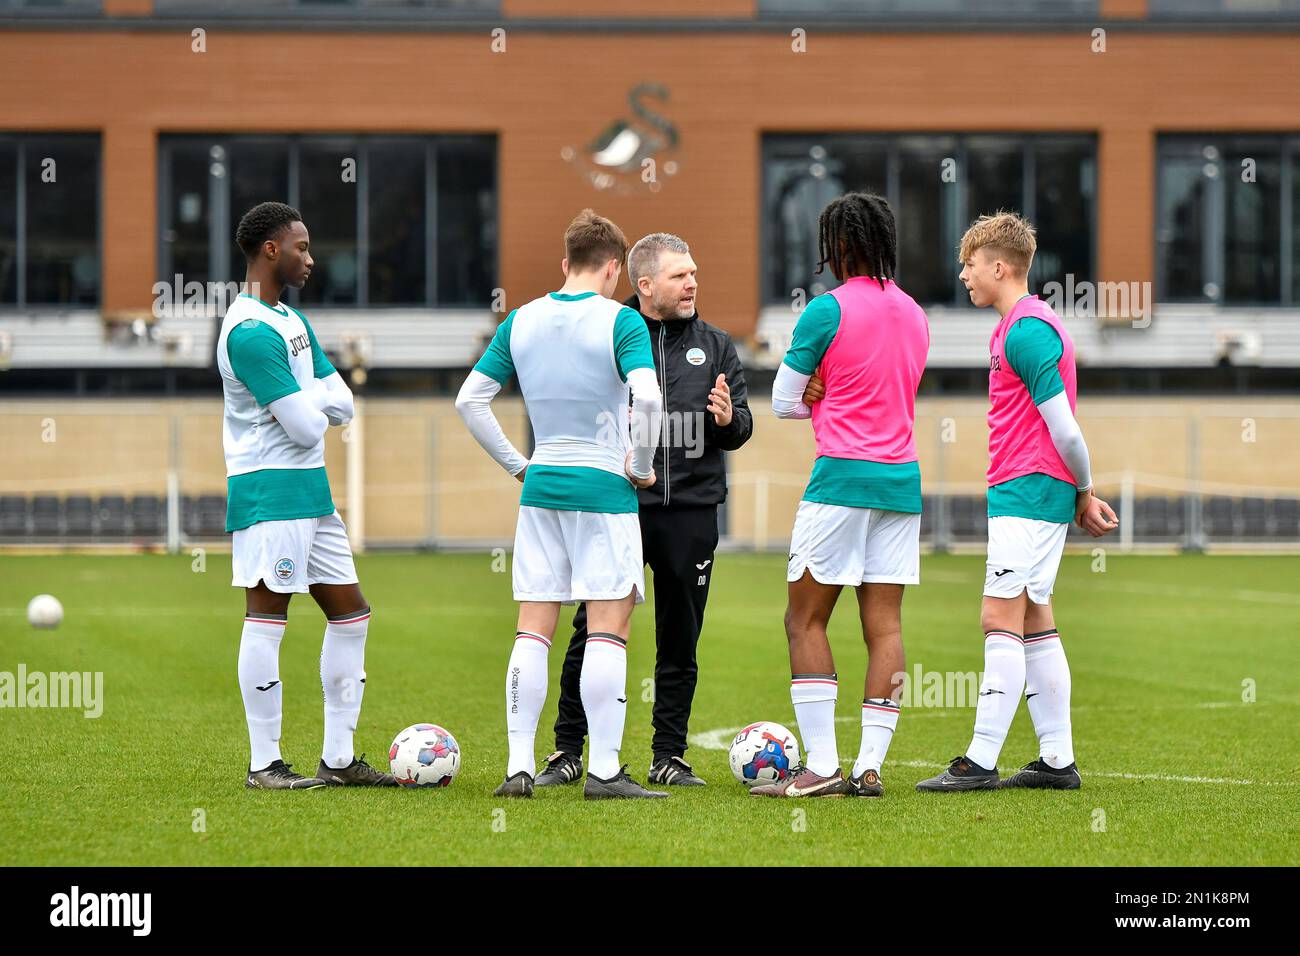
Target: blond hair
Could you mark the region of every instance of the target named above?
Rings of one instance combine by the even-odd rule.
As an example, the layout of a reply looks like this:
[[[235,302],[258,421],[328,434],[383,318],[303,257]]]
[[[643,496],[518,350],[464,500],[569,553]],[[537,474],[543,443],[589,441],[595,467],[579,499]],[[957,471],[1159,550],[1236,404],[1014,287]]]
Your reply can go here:
[[[961,239],[958,257],[959,262],[965,264],[979,249],[986,248],[995,256],[1007,262],[1019,276],[1027,274],[1037,247],[1034,226],[1023,217],[1013,212],[999,210],[996,214],[980,216],[966,231]]]

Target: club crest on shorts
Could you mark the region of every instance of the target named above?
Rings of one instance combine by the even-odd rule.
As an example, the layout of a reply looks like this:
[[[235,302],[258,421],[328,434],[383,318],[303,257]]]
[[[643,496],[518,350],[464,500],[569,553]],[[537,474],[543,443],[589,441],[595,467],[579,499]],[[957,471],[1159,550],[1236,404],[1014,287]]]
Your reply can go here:
[[[283,557],[276,562],[274,569],[276,576],[282,580],[288,580],[293,577],[295,570],[295,564],[289,557]]]
[[[706,356],[703,350],[699,348],[691,348],[686,354],[686,359],[688,363],[694,366],[702,365],[706,360]]]

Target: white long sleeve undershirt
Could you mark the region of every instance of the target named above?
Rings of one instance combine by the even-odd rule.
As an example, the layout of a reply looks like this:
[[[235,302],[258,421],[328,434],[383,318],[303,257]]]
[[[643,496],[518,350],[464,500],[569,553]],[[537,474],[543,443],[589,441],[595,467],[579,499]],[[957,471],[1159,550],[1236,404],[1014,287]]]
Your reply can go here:
[[[267,406],[292,441],[305,448],[313,448],[321,441],[329,424],[328,418],[317,406],[313,398],[314,388],[312,392],[299,390],[274,401]]]
[[[502,386],[492,378],[476,370],[471,370],[457,396],[455,407],[473,436],[495,461],[514,477],[527,466],[528,461],[513,445],[504,433],[490,406],[493,399],[500,391]]]
[[[348,424],[354,416],[354,402],[352,393],[340,374],[336,371],[324,379],[313,379],[309,391],[313,405],[326,415],[330,425],[336,426]]]
[[[803,394],[812,375],[799,373],[783,362],[779,367],[772,387],[772,403],[774,414],[781,419],[807,419],[811,417],[811,408],[802,402]]]
[[[632,459],[630,470],[633,476],[639,479],[648,478],[653,470],[653,461],[662,425],[662,397],[654,368],[638,368],[630,371],[626,377],[632,393],[631,437],[632,443]]]
[[[1083,491],[1091,488],[1090,459],[1088,449],[1082,433],[1071,409],[1067,395],[1062,392],[1037,406],[1047,426],[1053,443],[1060,456],[1075,478],[1077,490]]]

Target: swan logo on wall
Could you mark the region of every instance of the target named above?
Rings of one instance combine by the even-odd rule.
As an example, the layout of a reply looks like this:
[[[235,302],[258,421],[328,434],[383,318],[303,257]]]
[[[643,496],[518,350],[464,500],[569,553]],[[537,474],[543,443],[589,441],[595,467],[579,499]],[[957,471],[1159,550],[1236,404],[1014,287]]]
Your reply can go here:
[[[677,129],[671,121],[655,112],[645,101],[652,97],[666,103],[669,97],[668,88],[656,83],[639,83],[628,92],[628,103],[633,118],[615,120],[584,147],[565,146],[561,151],[562,158],[574,166],[599,191],[627,192],[639,187],[657,193],[662,187],[663,180],[676,174],[679,168],[675,155],[679,138]]]

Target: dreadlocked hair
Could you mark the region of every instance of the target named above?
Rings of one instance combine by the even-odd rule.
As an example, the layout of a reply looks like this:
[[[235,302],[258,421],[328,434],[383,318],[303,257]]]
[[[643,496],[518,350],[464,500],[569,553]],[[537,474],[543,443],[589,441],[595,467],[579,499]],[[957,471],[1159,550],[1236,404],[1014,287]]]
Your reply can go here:
[[[836,278],[842,281],[850,277],[864,275],[877,279],[883,289],[885,280],[893,280],[897,270],[897,241],[895,217],[886,200],[877,194],[862,192],[852,192],[832,200],[819,215],[819,262],[815,273],[819,275],[828,264]]]

